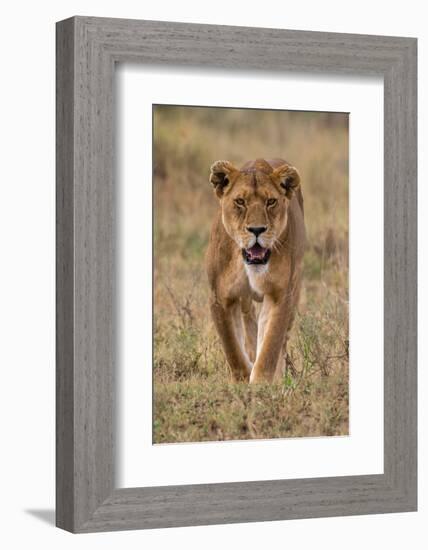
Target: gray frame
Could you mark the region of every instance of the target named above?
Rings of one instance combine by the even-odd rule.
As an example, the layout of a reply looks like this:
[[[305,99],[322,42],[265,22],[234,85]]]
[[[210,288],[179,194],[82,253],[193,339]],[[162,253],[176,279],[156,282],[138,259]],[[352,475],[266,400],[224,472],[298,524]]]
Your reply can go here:
[[[417,506],[416,249],[416,82],[416,39],[410,38],[341,34],[99,18],[75,17],[57,23],[57,450],[57,526],[73,532],[84,532],[289,519],[294,518],[414,511]],[[127,61],[145,64],[185,65],[263,71],[335,72],[340,74],[379,75],[384,77],[385,183],[384,210],[385,233],[384,392],[384,474],[326,478],[116,489],[114,485],[115,434],[114,430],[115,296],[115,197],[113,164],[114,152],[114,63]]]

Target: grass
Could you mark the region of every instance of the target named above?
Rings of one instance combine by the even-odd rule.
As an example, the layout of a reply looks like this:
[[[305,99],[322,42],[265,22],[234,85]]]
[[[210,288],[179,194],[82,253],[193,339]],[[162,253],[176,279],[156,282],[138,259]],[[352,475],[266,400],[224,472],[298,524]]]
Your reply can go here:
[[[188,108],[157,106],[154,115],[154,163],[155,205],[154,228],[154,439],[154,443],[285,437],[342,435],[348,433],[348,137],[346,115],[302,112],[272,112],[251,110]],[[233,382],[208,311],[208,290],[203,261],[212,219],[217,203],[208,181],[209,167],[216,159],[227,159],[237,165],[256,157],[278,157],[287,159],[299,169],[302,177],[308,245],[304,260],[304,280],[299,309],[289,344],[290,368],[279,383],[253,386]]]

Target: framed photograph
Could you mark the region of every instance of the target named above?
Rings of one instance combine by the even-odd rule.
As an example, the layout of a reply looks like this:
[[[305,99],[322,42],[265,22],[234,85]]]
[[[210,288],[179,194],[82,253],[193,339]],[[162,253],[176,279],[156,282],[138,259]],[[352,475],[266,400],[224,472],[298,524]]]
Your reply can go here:
[[[80,17],[57,23],[57,526],[73,533],[412,511],[417,508],[416,235],[416,38],[407,38]]]

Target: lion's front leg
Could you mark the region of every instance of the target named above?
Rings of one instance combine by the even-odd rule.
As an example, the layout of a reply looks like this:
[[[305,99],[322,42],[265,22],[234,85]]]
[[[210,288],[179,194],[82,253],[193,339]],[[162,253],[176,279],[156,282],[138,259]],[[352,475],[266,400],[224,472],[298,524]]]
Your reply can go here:
[[[226,359],[231,369],[235,381],[248,380],[252,366],[246,355],[242,350],[236,329],[236,311],[238,304],[223,305],[214,299],[211,304],[211,314],[218,333],[221,340]]]
[[[278,369],[285,340],[289,306],[286,300],[276,301],[265,295],[265,297],[259,319],[258,335],[257,358],[251,373],[250,379],[250,383],[255,383],[265,381],[272,382],[276,374],[278,375]]]
[[[255,361],[257,352],[257,333],[258,329],[256,316],[253,303],[251,297],[241,299],[242,322],[244,329],[244,344],[247,355],[252,363]]]

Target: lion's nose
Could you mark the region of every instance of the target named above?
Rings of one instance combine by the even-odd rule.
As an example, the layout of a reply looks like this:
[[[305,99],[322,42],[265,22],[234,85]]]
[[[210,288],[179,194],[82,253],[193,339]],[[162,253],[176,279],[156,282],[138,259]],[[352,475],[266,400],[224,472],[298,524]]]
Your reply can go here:
[[[247,230],[252,233],[257,237],[262,233],[266,231],[267,227],[265,226],[258,226],[256,227],[247,227]]]

